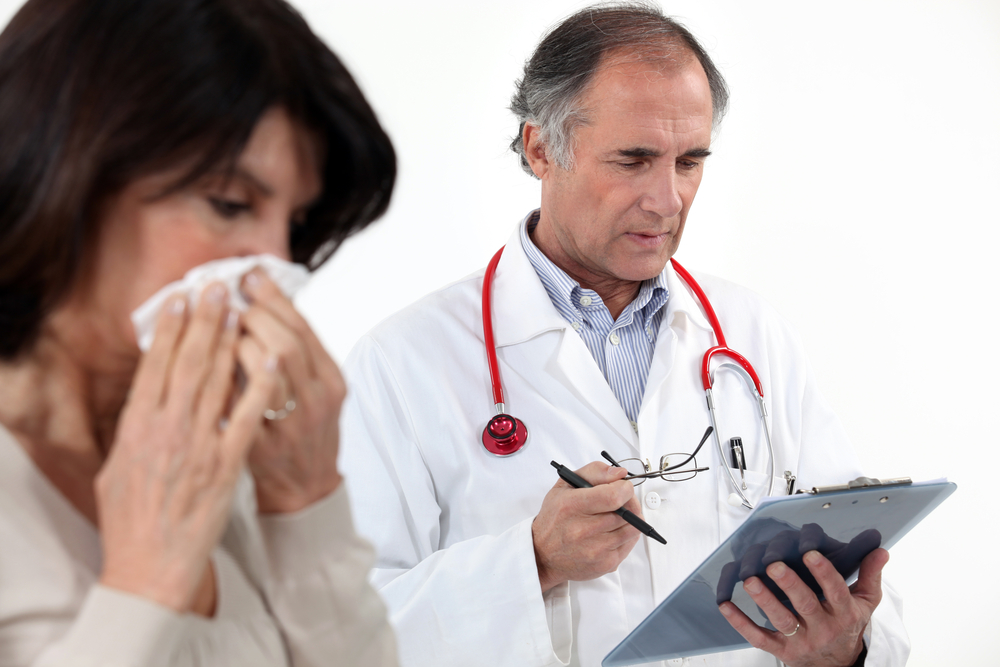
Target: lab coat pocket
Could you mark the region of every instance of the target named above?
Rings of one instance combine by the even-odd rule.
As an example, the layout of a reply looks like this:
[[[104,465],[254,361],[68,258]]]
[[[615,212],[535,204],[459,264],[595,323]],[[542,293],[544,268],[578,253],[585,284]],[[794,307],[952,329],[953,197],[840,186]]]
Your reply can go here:
[[[721,542],[731,535],[750,515],[751,511],[743,505],[726,469],[720,466],[717,471],[719,526],[719,538]],[[744,480],[746,484],[745,496],[756,506],[759,500],[768,495],[769,477],[766,473],[750,470],[745,471],[745,478],[741,480],[738,470],[733,470],[737,484]],[[776,477],[774,481],[774,494],[780,493],[784,487],[784,480]]]

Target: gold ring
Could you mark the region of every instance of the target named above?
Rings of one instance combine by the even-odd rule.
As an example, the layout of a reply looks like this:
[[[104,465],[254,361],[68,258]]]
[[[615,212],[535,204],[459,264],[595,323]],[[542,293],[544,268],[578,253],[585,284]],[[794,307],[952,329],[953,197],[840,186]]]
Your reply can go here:
[[[788,633],[781,633],[786,637],[790,637],[796,634],[799,628],[800,628],[800,624],[796,622],[796,626],[795,628],[792,632]]]

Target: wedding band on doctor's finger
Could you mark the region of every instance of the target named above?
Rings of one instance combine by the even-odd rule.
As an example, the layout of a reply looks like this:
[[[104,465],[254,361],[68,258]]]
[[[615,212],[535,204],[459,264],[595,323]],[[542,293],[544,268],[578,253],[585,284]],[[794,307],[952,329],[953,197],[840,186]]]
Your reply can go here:
[[[788,633],[781,633],[786,637],[790,637],[795,635],[799,629],[801,624],[797,623],[795,628],[792,632]]]
[[[273,421],[279,421],[284,419],[294,411],[296,407],[296,403],[295,400],[290,398],[283,407],[277,410],[267,409],[263,412],[263,416],[266,420]]]

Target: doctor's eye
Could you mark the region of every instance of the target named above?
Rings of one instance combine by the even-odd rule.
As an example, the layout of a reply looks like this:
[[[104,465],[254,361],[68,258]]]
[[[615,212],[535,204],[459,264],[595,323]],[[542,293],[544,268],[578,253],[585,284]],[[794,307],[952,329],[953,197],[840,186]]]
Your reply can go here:
[[[618,162],[617,165],[624,170],[629,171],[636,171],[640,170],[644,165],[645,167],[645,162],[641,161],[630,161],[628,162]]]
[[[208,200],[211,205],[219,215],[225,218],[234,218],[251,210],[251,206],[248,202],[209,196]]]

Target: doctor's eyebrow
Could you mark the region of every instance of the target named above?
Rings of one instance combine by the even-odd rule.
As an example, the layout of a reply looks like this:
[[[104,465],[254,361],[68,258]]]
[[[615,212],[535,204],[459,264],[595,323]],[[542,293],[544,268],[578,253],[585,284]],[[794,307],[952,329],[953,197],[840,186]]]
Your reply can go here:
[[[625,149],[619,149],[616,154],[621,157],[634,158],[660,157],[664,153],[652,149],[640,147]],[[696,148],[686,152],[679,157],[702,159],[707,158],[712,152],[706,148]]]
[[[694,158],[699,159],[703,159],[708,157],[712,154],[710,150],[706,148],[697,148],[686,152],[682,157]]]

